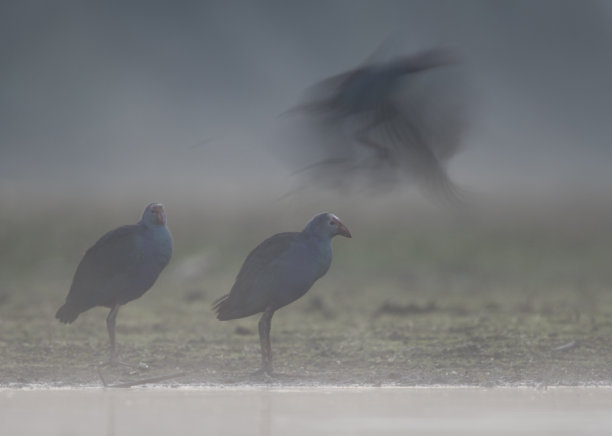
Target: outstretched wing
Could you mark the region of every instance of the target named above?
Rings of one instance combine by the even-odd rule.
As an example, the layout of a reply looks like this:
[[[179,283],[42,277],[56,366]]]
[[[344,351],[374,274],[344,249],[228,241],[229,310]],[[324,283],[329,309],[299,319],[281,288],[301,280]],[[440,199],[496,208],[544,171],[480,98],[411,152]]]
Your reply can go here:
[[[363,183],[375,187],[388,188],[401,181],[410,180],[417,183],[425,192],[445,201],[456,202],[461,194],[446,172],[445,164],[463,145],[463,136],[466,126],[466,99],[463,73],[456,68],[427,72],[440,67],[459,63],[455,51],[444,48],[435,48],[382,63],[370,63],[320,82],[309,91],[313,98],[296,108],[306,114],[312,130],[319,135],[315,141],[310,141],[307,149],[312,155],[311,161],[299,170],[317,183],[348,190]]]
[[[387,159],[397,162],[397,168],[401,168],[403,172],[419,184],[422,189],[442,201],[459,204],[464,201],[464,195],[448,176],[443,161],[437,152],[436,145],[440,143],[431,139],[423,123],[404,114],[400,114],[396,117],[389,119],[381,125],[381,134],[390,146]],[[444,151],[452,155],[454,150],[450,147],[459,142],[456,137],[453,141],[448,141],[449,145]]]
[[[306,90],[306,101],[284,112],[284,115],[296,114],[323,115],[329,115],[340,109],[336,97],[351,80],[362,72],[362,68],[358,68],[329,77],[313,85]]]

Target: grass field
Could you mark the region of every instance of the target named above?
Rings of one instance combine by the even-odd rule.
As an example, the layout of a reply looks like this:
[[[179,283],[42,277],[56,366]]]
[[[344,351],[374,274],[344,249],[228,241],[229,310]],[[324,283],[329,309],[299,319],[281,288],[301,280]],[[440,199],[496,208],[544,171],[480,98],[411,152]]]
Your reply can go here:
[[[82,314],[72,326],[61,325],[53,316],[63,301],[82,253],[107,230],[137,220],[148,201],[162,201],[167,207],[169,225],[176,241],[173,260],[147,295],[122,307],[117,320],[118,348],[123,361],[146,364],[149,369],[105,368],[109,381],[148,377],[182,370],[187,373],[178,383],[213,385],[270,382],[297,385],[425,385],[441,384],[490,386],[607,385],[612,382],[612,205],[601,199],[562,200],[512,199],[486,201],[458,212],[397,196],[390,198],[344,198],[303,196],[296,200],[262,202],[247,196],[244,201],[230,201],[229,196],[177,195],[165,198],[130,195],[89,199],[58,195],[21,196],[15,191],[3,193],[0,232],[0,386],[51,385],[99,385],[95,364],[107,358],[106,309],[96,308]],[[216,321],[209,304],[228,291],[245,256],[261,240],[279,231],[300,230],[312,214],[326,210],[337,213],[353,234],[353,239],[334,239],[334,260],[329,273],[302,299],[276,313],[271,327],[275,366],[282,376],[271,381],[250,374],[260,365],[257,317],[225,322]]]

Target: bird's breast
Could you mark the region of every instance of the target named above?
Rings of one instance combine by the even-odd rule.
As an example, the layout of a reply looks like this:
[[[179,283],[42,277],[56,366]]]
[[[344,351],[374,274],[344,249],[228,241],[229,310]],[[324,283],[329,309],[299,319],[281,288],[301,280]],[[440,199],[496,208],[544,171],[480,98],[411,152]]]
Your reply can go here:
[[[169,262],[172,255],[173,247],[172,238],[167,228],[163,227],[149,233],[148,233],[141,239],[140,243],[141,265],[143,265],[144,269],[159,273]]]
[[[297,278],[301,278],[305,281],[312,283],[325,274],[330,267],[332,256],[331,245],[328,243],[320,243],[317,241],[308,241],[296,249],[293,254],[293,258],[290,263],[293,267],[291,272]]]

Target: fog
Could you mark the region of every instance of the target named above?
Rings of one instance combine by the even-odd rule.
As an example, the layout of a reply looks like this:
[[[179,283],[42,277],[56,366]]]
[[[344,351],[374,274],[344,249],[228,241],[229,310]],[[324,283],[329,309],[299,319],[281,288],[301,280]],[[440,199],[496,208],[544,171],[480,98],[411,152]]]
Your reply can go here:
[[[255,187],[277,186],[279,195],[294,183],[294,167],[288,165],[278,147],[291,147],[291,137],[283,136],[279,144],[280,114],[298,103],[312,83],[360,65],[370,56],[386,58],[438,46],[450,46],[461,53],[469,90],[469,127],[462,152],[449,162],[449,171],[458,184],[480,192],[602,192],[610,186],[612,89],[607,82],[612,75],[612,2],[594,1],[435,1],[195,2],[153,2],[21,1],[0,5],[0,54],[3,58],[0,80],[0,183],[17,194],[36,191],[36,187],[105,191],[186,191],[228,188],[239,191]]]
[[[26,0],[0,3],[0,420],[15,434],[28,434],[45,425],[47,434],[78,434],[80,428],[106,433],[163,432],[168,425],[187,433],[204,428],[271,434],[303,432],[396,433],[418,428],[441,434],[508,433],[537,429],[598,434],[609,425],[612,348],[612,201],[612,121],[612,1],[559,0],[284,1]],[[430,50],[453,58],[403,78],[394,97],[406,104],[409,121],[436,120],[421,129],[448,146],[429,161],[449,193],[466,192],[468,201],[445,204],[408,177],[389,184],[388,189],[354,189],[345,173],[325,185],[302,171],[329,158],[337,136],[365,156],[356,167],[378,152],[357,134],[369,122],[334,108],[329,125],[292,117],[329,79],[347,71],[384,64]],[[79,262],[101,235],[124,224],[136,223],[149,202],[163,202],[174,241],[172,259],[147,294],[126,305],[117,319],[117,351],[124,365],[101,366],[114,340],[103,307],[88,309],[69,327],[53,317],[65,300]],[[252,259],[244,270],[257,272],[260,256],[271,265],[291,264],[297,283],[330,259],[327,247],[313,249],[324,261],[300,258],[311,246],[293,242],[276,260],[277,241],[251,257],[248,253],[275,232],[302,230],[311,217],[322,211],[337,213],[353,238],[334,238],[332,266],[303,297],[277,312],[271,332],[275,374],[253,373],[266,346],[255,316],[219,321],[210,306],[230,290],[245,259]],[[160,206],[154,205],[146,214],[162,233],[134,236],[134,250],[104,242],[98,246],[116,248],[86,262],[106,284],[92,295],[117,287],[113,269],[144,259],[168,260],[169,243]],[[273,283],[279,275],[284,293],[292,281],[273,269],[259,283]],[[410,150],[387,166],[403,166],[418,151]],[[160,382],[157,388],[112,389]],[[144,257],[157,246],[159,254]]]

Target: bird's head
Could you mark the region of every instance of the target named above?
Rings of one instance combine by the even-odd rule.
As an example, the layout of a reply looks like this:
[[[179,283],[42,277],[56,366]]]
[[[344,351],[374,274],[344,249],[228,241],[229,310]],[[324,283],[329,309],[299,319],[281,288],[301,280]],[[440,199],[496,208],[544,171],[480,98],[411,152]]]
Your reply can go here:
[[[143,214],[142,219],[143,222],[148,225],[157,225],[161,226],[166,225],[166,221],[167,221],[165,212],[164,207],[161,203],[150,203],[146,208]]]
[[[353,237],[348,229],[340,220],[337,216],[331,213],[321,213],[312,218],[306,226],[304,232],[317,234],[320,235],[328,235],[330,238],[336,235],[340,235],[349,238]]]

